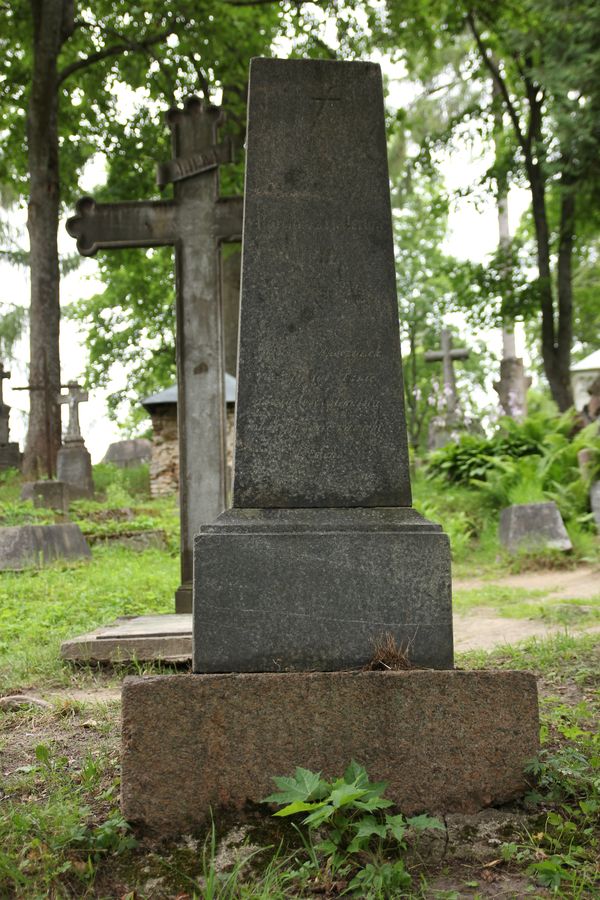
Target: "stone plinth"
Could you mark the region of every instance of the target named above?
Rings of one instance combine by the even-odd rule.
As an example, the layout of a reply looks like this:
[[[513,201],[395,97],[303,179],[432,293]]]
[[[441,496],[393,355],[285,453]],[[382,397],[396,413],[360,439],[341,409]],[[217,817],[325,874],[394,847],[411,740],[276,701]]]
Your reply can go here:
[[[292,774],[296,765],[323,772],[327,777],[340,776],[352,758],[364,764],[372,779],[388,781],[387,796],[407,814],[422,812],[473,812],[489,805],[505,803],[523,794],[526,784],[523,767],[538,752],[538,717],[536,683],[531,673],[415,670],[405,672],[191,675],[125,679],[123,691],[122,811],[129,821],[167,833],[188,832],[222,808],[242,809],[248,803],[258,803],[273,790],[271,776]]]
[[[0,528],[0,570],[17,570],[39,565],[45,565],[57,559],[67,559],[71,560],[89,558],[91,555],[89,547],[78,525],[71,523],[54,525],[29,525]]]
[[[49,508],[64,512],[68,511],[70,497],[68,485],[61,481],[51,480],[42,480],[33,483],[33,503],[36,508]]]
[[[204,527],[196,540],[195,580],[201,598],[195,607],[195,637],[194,672],[334,670],[365,665],[373,656],[373,642],[389,632],[415,665],[451,669],[453,658],[449,540],[440,527],[427,521],[413,509],[391,508],[361,509],[228,510],[213,524]]]
[[[500,518],[499,535],[501,545],[511,553],[549,550],[570,551],[572,546],[558,507],[554,502],[513,505],[502,510]]]
[[[58,452],[57,459],[57,480],[67,483],[71,500],[93,497],[94,490],[92,472],[91,457],[83,442],[75,441],[66,443]]]
[[[19,469],[21,465],[22,457],[18,442],[7,442],[9,443],[0,444],[0,470],[4,470],[10,468],[14,468]]]

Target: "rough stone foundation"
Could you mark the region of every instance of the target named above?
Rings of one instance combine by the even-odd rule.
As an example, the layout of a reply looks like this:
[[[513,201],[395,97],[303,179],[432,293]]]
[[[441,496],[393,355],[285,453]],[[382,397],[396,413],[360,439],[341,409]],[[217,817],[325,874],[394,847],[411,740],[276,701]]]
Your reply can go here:
[[[226,808],[242,810],[247,803],[258,803],[273,790],[272,776],[292,774],[298,765],[332,776],[340,775],[352,758],[365,765],[372,779],[388,781],[387,795],[407,814],[423,811],[472,813],[487,806],[509,802],[526,791],[524,765],[537,753],[539,727],[536,683],[532,674],[515,672],[413,670],[404,672],[363,672],[193,675],[126,678],[123,691],[122,811],[127,820],[164,834],[183,833],[206,822],[212,812]]]

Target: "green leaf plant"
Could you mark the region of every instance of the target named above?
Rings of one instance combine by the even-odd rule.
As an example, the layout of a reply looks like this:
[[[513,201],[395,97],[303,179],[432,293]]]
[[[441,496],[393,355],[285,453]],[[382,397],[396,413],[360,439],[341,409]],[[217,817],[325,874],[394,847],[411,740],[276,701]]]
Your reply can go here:
[[[388,811],[394,804],[383,796],[387,786],[386,782],[371,783],[364,767],[352,760],[342,777],[329,782],[319,774],[297,766],[294,776],[273,778],[278,790],[262,801],[283,807],[273,814],[282,818],[306,813],[300,822],[308,832],[298,829],[309,852],[309,865],[344,887],[341,893],[370,898],[393,896],[410,885],[411,877],[399,852],[407,850],[406,836],[410,833],[445,828],[440,821],[425,814],[409,818]]]

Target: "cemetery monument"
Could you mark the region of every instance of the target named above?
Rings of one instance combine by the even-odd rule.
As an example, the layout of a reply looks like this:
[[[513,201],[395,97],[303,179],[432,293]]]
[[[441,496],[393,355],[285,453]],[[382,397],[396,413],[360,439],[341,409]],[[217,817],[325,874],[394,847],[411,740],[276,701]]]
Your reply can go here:
[[[67,485],[70,499],[92,498],[94,491],[92,473],[91,456],[86,448],[81,432],[79,420],[79,404],[88,400],[88,392],[83,390],[76,382],[69,382],[66,386],[68,393],[59,395],[57,399],[60,405],[68,405],[68,424],[63,437],[63,445],[57,454],[57,480]]]
[[[441,332],[441,349],[437,351],[427,351],[424,355],[426,362],[443,362],[443,412],[432,420],[429,431],[428,446],[430,450],[435,450],[447,444],[452,438],[453,433],[464,424],[461,415],[454,371],[454,361],[468,358],[469,350],[465,348],[453,348],[450,329],[443,328]]]
[[[188,100],[184,109],[171,109],[166,119],[172,134],[173,159],[158,166],[157,182],[161,188],[173,184],[174,200],[144,201],[98,204],[91,198],[83,198],[77,205],[77,215],[68,221],[67,228],[83,255],[93,255],[99,248],[119,248],[170,245],[175,247],[177,274],[177,362],[179,393],[178,420],[181,479],[180,502],[181,530],[181,584],[176,593],[176,612],[191,612],[193,538],[203,523],[211,520],[225,508],[226,490],[224,364],[219,251],[224,242],[240,242],[242,226],[242,202],[240,197],[221,197],[219,191],[219,165],[233,160],[230,141],[218,141],[218,130],[224,119],[221,108],[207,105],[195,97]]]
[[[405,811],[473,810],[519,796],[525,789],[523,766],[539,747],[535,677],[527,673],[453,670],[448,536],[412,509],[405,433],[381,73],[372,63],[254,59],[250,76],[233,507],[201,529],[195,548],[194,674],[125,679],[123,690],[122,810],[128,819],[163,832],[186,831],[207,819],[212,809],[260,801],[269,792],[271,775],[291,773],[296,765],[337,776],[353,757],[366,766],[373,779],[387,779],[390,797]],[[387,634],[395,643],[404,671],[361,671],[374,655],[374,644]]]
[[[511,505],[501,511],[499,526],[499,537],[501,545],[511,554],[549,550],[567,552],[572,550],[572,544],[557,505],[554,501]]]
[[[0,362],[0,470],[4,470],[10,468],[19,468],[21,463],[21,455],[18,442],[10,442],[9,431],[9,425],[10,407],[4,402],[3,393],[3,384],[4,380],[10,378],[11,373],[5,370],[3,362]]]

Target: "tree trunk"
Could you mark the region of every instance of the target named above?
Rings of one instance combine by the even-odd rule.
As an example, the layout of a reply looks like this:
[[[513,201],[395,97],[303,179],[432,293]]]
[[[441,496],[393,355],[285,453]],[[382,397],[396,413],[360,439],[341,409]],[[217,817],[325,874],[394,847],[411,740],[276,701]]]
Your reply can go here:
[[[61,444],[60,410],[57,400],[60,389],[59,327],[60,323],[58,233],[60,196],[59,179],[58,106],[57,61],[62,45],[73,29],[73,3],[68,0],[31,0],[33,27],[33,72],[27,118],[27,136],[30,188],[27,225],[30,243],[31,296],[30,309],[30,414],[23,469],[27,477],[38,477],[42,472],[52,476],[56,469],[56,454]]]
[[[528,174],[532,198],[532,208],[536,237],[540,300],[542,319],[542,355],[545,373],[548,380],[553,398],[561,411],[567,410],[572,403],[569,368],[571,331],[573,325],[565,321],[571,317],[571,310],[567,310],[556,328],[555,313],[550,260],[550,242],[545,199],[545,184],[539,165],[531,163],[528,167]],[[561,335],[561,325],[563,333],[568,332],[567,336],[569,343],[568,352],[564,354],[564,339]]]
[[[557,401],[560,409],[566,409],[573,405],[573,399],[570,376],[571,349],[573,333],[572,272],[573,238],[574,238],[576,198],[574,187],[564,175],[561,182],[562,193],[561,198],[560,233],[559,237],[557,286],[558,294],[558,321],[556,354],[559,361],[559,370],[561,378],[561,400]]]

